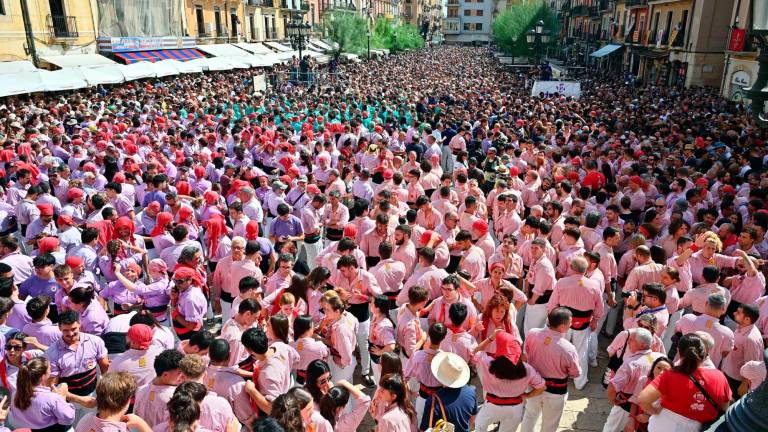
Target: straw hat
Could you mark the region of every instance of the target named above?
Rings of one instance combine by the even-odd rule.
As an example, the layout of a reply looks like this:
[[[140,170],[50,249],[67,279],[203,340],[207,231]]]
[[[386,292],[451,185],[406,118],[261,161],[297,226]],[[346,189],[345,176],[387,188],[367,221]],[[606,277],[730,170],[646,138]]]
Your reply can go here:
[[[468,383],[470,376],[470,372],[469,367],[465,361],[459,356],[453,353],[441,351],[433,359],[431,363],[431,370],[433,374],[442,385],[451,388],[458,388],[462,387]]]

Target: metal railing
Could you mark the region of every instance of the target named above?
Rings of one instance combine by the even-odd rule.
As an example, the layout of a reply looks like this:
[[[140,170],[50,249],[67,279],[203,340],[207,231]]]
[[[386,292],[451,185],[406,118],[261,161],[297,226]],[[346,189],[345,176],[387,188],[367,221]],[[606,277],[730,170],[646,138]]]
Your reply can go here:
[[[589,14],[589,6],[585,5],[576,5],[571,8],[571,15],[574,16],[585,16]]]
[[[47,17],[49,33],[54,38],[78,38],[79,36],[76,18],[75,16],[70,16],[48,15]]]
[[[648,0],[626,0],[625,6],[629,7],[640,6],[644,6],[648,4]]]

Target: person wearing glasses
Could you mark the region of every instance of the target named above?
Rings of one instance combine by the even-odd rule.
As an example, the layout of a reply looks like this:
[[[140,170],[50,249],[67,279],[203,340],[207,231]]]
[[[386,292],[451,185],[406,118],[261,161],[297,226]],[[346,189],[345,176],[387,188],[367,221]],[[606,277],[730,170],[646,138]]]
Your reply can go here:
[[[36,349],[30,349],[26,341],[28,336],[21,332],[16,332],[8,338],[5,344],[5,354],[0,364],[0,383],[12,396],[16,391],[18,374],[21,367],[34,358],[43,356],[43,351]]]
[[[667,294],[664,285],[655,282],[644,284],[642,288],[642,302],[638,299],[639,297],[637,292],[633,292],[625,301],[624,319],[624,328],[629,329],[637,326],[635,317],[644,314],[652,314],[656,317],[655,335],[659,337],[663,336],[669,321],[669,312],[666,305]]]

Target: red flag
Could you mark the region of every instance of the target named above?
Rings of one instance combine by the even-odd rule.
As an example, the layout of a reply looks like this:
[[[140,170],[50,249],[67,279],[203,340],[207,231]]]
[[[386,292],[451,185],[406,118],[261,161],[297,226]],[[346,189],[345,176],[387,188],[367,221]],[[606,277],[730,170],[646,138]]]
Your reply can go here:
[[[739,52],[743,51],[746,38],[746,29],[732,28],[731,33],[729,44],[729,51]]]

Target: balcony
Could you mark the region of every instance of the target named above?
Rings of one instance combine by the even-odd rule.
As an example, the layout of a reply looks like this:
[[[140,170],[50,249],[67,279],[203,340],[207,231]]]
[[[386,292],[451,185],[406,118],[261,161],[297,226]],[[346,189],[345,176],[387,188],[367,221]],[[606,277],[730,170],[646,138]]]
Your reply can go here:
[[[442,24],[442,28],[443,34],[459,34],[461,31],[461,24],[459,19],[448,18],[448,19],[443,20]]]
[[[587,16],[589,13],[589,6],[585,5],[576,5],[578,6],[573,6],[571,9],[571,15],[574,16]]]
[[[600,0],[599,3],[599,9],[601,12],[612,11],[615,9],[615,1],[613,0]]]
[[[264,5],[264,1],[262,0],[247,0],[247,5],[250,6],[260,6]]]
[[[450,6],[459,6],[460,4],[459,0],[448,0],[447,5]]]
[[[626,0],[626,4],[625,2],[626,7],[636,7],[647,6],[648,4],[648,0]]]
[[[599,18],[600,16],[600,11],[598,6],[590,6],[589,9],[589,16],[592,18]]]
[[[77,28],[76,16],[70,16],[48,15],[47,18],[49,32],[52,38],[57,39],[74,39],[80,37]]]

